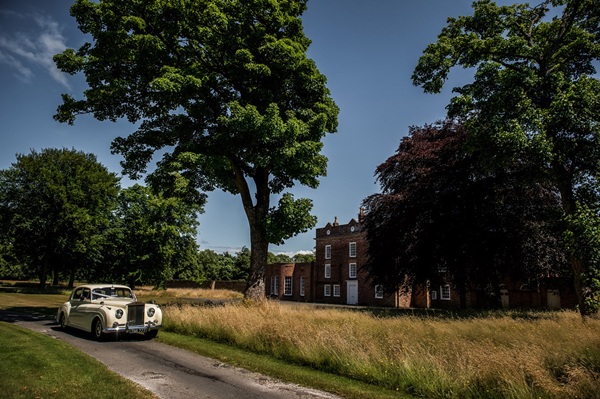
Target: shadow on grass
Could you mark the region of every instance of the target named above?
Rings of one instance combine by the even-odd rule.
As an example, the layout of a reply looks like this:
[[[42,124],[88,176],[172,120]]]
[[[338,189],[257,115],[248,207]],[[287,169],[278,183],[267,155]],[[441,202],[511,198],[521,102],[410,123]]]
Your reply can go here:
[[[24,306],[20,307],[10,307],[0,311],[0,320],[9,322],[26,321],[37,321],[45,319],[54,320],[58,309],[55,307],[31,306]]]

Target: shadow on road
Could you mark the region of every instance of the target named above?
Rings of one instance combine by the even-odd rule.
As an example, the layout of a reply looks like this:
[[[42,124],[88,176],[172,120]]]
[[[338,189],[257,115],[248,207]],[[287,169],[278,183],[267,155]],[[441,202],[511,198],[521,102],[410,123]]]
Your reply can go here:
[[[56,332],[62,332],[69,335],[83,339],[95,341],[91,333],[71,327],[61,328],[54,316],[48,315],[56,312],[56,308],[51,308],[37,307],[33,308],[23,307],[13,307],[4,310],[0,310],[0,321],[11,323],[32,322],[40,322],[47,321],[43,325]],[[104,342],[125,341],[145,341],[148,339],[142,334],[112,334],[107,336]]]

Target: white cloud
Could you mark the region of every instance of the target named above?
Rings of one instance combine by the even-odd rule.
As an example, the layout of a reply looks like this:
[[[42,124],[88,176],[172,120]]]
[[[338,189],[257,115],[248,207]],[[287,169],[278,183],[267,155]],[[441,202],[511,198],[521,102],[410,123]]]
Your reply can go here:
[[[12,68],[19,79],[28,82],[33,82],[35,68],[42,68],[57,82],[69,89],[67,75],[59,71],[56,67],[52,57],[66,49],[66,40],[61,31],[59,24],[50,17],[46,16],[30,14],[20,14],[10,11],[10,17],[29,22],[33,21],[35,24],[23,23],[23,27],[27,25],[30,29],[26,31],[20,30],[13,32],[0,31],[0,63],[7,65]],[[2,14],[8,15],[7,11]]]

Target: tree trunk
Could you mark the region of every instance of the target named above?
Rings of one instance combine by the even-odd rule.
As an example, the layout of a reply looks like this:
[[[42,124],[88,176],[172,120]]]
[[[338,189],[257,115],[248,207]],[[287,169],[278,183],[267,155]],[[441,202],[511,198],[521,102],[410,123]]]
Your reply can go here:
[[[39,281],[40,287],[41,289],[45,289],[47,278],[48,262],[46,257],[44,256],[41,263],[41,268],[39,274]]]
[[[268,253],[268,242],[264,234],[259,231],[252,232],[254,230],[261,230],[255,226],[251,227],[251,261],[250,259],[251,270],[244,295],[245,299],[258,302],[262,302],[266,299],[265,288],[265,276]]]
[[[255,195],[256,203],[253,202],[248,185],[241,168],[237,167],[237,163],[232,159],[233,164],[236,176],[236,185],[240,193],[242,200],[243,207],[249,223],[251,244],[250,271],[249,277],[244,295],[245,299],[253,301],[262,302],[266,300],[265,285],[265,275],[267,262],[269,241],[267,231],[267,219],[269,210],[270,190],[268,185],[269,177],[269,172],[262,168],[258,168],[253,177],[256,193]]]
[[[598,310],[589,304],[588,300],[598,294],[585,282],[585,276],[589,271],[589,267],[580,253],[576,250],[570,256],[570,260],[574,281],[574,287],[578,301],[579,311],[582,317],[599,317]],[[566,216],[571,216],[575,215],[577,208],[572,182],[571,172],[570,174],[563,165],[554,164],[553,169],[557,183],[557,187],[561,195],[561,200],[563,211]],[[576,241],[579,238],[575,237]]]
[[[70,289],[74,288],[75,271],[74,267],[71,271],[68,284],[68,288]]]

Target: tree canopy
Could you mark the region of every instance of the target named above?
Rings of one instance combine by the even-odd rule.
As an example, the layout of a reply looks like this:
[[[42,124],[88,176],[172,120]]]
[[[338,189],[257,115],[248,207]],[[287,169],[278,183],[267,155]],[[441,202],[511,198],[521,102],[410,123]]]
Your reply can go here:
[[[465,293],[472,287],[492,287],[490,294],[495,294],[500,284],[507,278],[527,282],[536,282],[540,277],[565,270],[565,252],[556,218],[560,206],[556,192],[527,176],[531,173],[530,166],[525,160],[515,161],[510,169],[495,171],[486,168],[479,152],[469,152],[466,147],[468,136],[462,125],[451,120],[421,127],[412,127],[408,136],[402,139],[397,152],[378,167],[375,173],[383,191],[364,200],[369,256],[366,267],[372,277],[392,291],[399,287],[410,288],[416,283],[422,286],[439,282],[449,277],[461,295],[462,306],[466,305]]]
[[[114,141],[112,151],[124,155],[123,170],[135,178],[144,172],[156,151],[165,151],[157,169],[149,179],[151,183],[200,203],[204,200],[204,192],[219,189],[240,196],[250,227],[252,258],[247,297],[264,298],[264,275],[269,243],[278,243],[315,225],[316,219],[308,213],[313,205],[309,199],[296,199],[283,191],[298,183],[314,188],[326,171],[327,159],[321,153],[323,135],[336,131],[338,110],[326,86],[326,79],[306,55],[310,40],[304,36],[300,17],[306,9],[306,0],[102,0],[98,2],[77,0],[70,10],[80,27],[93,40],[76,50],[68,49],[54,58],[60,70],[70,73],[84,72],[89,86],[80,100],[64,94],[55,119],[72,124],[78,114],[90,113],[100,120],[127,118],[130,122],[140,122],[138,129],[128,136]],[[278,206],[271,206],[272,195],[281,196]]]
[[[34,151],[27,155],[17,155],[17,161],[8,169],[0,171],[0,215],[2,235],[11,248],[11,252],[21,265],[37,274],[43,288],[46,283],[48,274],[52,274],[56,283],[61,273],[69,277],[72,285],[76,273],[99,261],[103,244],[102,233],[108,226],[119,188],[119,178],[98,163],[94,155],[67,149],[45,149],[40,152]]]
[[[597,314],[600,304],[600,266],[597,262],[600,249],[593,240],[587,240],[579,233],[595,229],[598,219],[598,178],[600,171],[600,155],[598,143],[600,136],[600,83],[595,72],[600,58],[600,7],[597,0],[546,0],[537,5],[519,4],[501,7],[489,0],[478,0],[473,3],[473,15],[450,18],[435,42],[426,47],[413,73],[413,84],[422,86],[426,92],[436,93],[441,90],[452,68],[456,66],[473,69],[475,73],[472,83],[453,89],[456,94],[448,106],[450,118],[462,118],[471,136],[471,145],[485,153],[487,162],[498,167],[509,165],[517,157],[533,159],[548,177],[560,195],[566,237],[570,238],[571,262],[581,315]]]
[[[166,197],[159,193],[154,193],[150,188],[135,184],[131,187],[122,189],[118,197],[118,206],[112,215],[110,228],[106,234],[105,261],[102,268],[98,269],[92,278],[99,279],[110,277],[114,281],[125,282],[131,286],[149,284],[164,288],[167,281],[172,279],[175,274],[196,269],[198,246],[196,242],[197,215],[198,208],[175,197]]]

